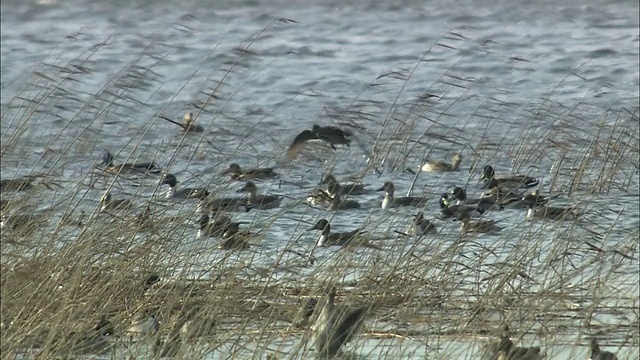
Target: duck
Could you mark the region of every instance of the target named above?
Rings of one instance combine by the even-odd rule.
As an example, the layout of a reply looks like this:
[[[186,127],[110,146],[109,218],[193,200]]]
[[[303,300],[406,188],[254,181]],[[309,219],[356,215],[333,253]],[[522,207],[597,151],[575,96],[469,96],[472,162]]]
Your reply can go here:
[[[159,330],[160,325],[156,311],[152,309],[145,309],[137,314],[131,322],[129,327],[125,331],[126,334],[130,336],[130,340],[134,337],[145,337],[155,335]]]
[[[456,186],[455,186],[450,193],[453,198],[457,200],[456,205],[472,205],[485,211],[494,208],[501,210],[503,210],[504,206],[499,196],[495,195],[489,196],[486,195],[476,199],[471,199],[467,198],[466,189]],[[521,195],[517,198],[509,198],[508,201],[521,200]]]
[[[293,327],[300,328],[307,326],[315,311],[318,304],[318,299],[313,297],[309,297],[302,301],[302,305],[297,312],[292,323]]]
[[[112,199],[111,195],[108,190],[101,198],[101,205],[100,212],[104,212],[110,210],[115,210],[113,211],[122,210],[128,210],[132,208],[134,204],[130,200],[126,199]]]
[[[490,189],[494,187],[499,186],[511,189],[528,188],[534,187],[539,184],[539,180],[529,176],[525,175],[516,175],[496,176],[494,169],[491,165],[486,165],[481,176],[481,180],[483,180],[486,188]]]
[[[219,246],[220,249],[229,250],[244,250],[249,248],[249,241],[258,238],[257,234],[252,233],[248,230],[240,231],[240,223],[230,223],[227,228],[224,232],[222,236],[222,241]]]
[[[456,205],[450,204],[448,195],[447,193],[443,193],[440,198],[439,203],[440,208],[440,212],[438,216],[441,219],[445,219],[454,217],[458,217],[462,213],[466,213],[474,217],[478,217],[483,215],[485,211],[484,208],[477,205],[471,204],[472,205],[462,204]]]
[[[205,336],[209,336],[215,334],[216,330],[218,324],[216,320],[205,314],[203,310],[198,307],[193,307],[187,315],[185,321],[181,327],[181,334],[184,339],[204,337]]]
[[[215,213],[219,213],[227,211],[232,211],[249,212],[253,207],[247,203],[247,197],[237,197],[215,198],[209,197],[204,198],[200,199],[196,208],[196,213],[201,213],[209,211]]]
[[[223,171],[223,174],[228,174],[232,180],[253,180],[273,178],[277,177],[278,173],[272,168],[260,168],[242,169],[239,164],[235,163],[231,163],[227,169]]]
[[[328,208],[332,206],[334,198],[334,195],[322,189],[314,189],[307,197],[306,202],[311,205],[314,205],[323,207]]]
[[[147,230],[151,228],[153,224],[151,217],[151,212],[150,207],[151,206],[147,205],[142,212],[132,217],[127,220],[127,225],[133,229],[139,231]]]
[[[333,150],[336,150],[335,145],[345,145],[349,148],[352,134],[349,130],[344,130],[334,126],[322,126],[314,124],[311,130],[306,129],[298,134],[290,145],[287,151],[287,156],[289,160],[293,160],[304,148],[307,142],[311,140],[320,140],[329,144]]]
[[[509,328],[506,324],[503,328],[504,329],[499,342],[490,344],[486,350],[487,358],[501,358],[511,360],[537,360],[545,358],[545,354],[541,354],[541,350],[540,347],[518,347],[509,339]]]
[[[431,233],[436,233],[437,231],[434,224],[430,221],[425,219],[423,212],[418,212],[415,216],[410,227],[408,234],[414,236],[420,236],[425,235]]]
[[[254,209],[270,209],[275,208],[280,206],[281,197],[276,195],[257,195],[257,187],[253,181],[247,181],[243,187],[236,192],[248,192],[247,204]]]
[[[365,232],[359,228],[353,231],[338,233],[331,233],[330,231],[331,227],[328,220],[324,219],[319,219],[314,226],[308,229],[308,231],[317,230],[321,230],[321,235],[316,244],[317,247],[342,246],[347,246],[355,244],[357,238]],[[381,248],[368,242],[363,239],[358,239],[357,243],[361,245],[379,250],[381,250]]]
[[[491,220],[480,220],[471,222],[469,212],[464,211],[458,214],[458,220],[462,222],[460,229],[460,234],[473,233],[491,233],[500,231],[502,229],[496,225],[495,221]]]
[[[147,173],[156,175],[160,173],[163,169],[153,162],[131,163],[127,163],[116,165],[114,165],[114,157],[109,151],[105,149],[102,154],[102,162],[105,166],[105,171],[112,174],[126,173],[135,174],[143,174]]]
[[[181,124],[183,132],[189,132],[200,133],[204,132],[204,128],[200,125],[198,125],[194,124],[193,112],[188,112],[184,115],[183,120],[184,124]]]
[[[562,221],[571,221],[578,217],[577,210],[573,207],[552,207],[544,205],[538,205],[539,199],[538,191],[535,191],[523,197],[522,200],[528,207],[526,219],[530,220],[534,218],[546,219]]]
[[[341,195],[360,195],[367,194],[370,192],[364,188],[368,185],[366,184],[351,183],[345,184],[340,184],[333,175],[329,174],[321,181],[322,185],[326,184],[329,187],[334,184],[338,184],[340,188]]]
[[[421,166],[420,170],[424,172],[454,172],[459,170],[459,167],[462,160],[462,155],[460,153],[453,155],[451,164],[442,161],[426,160]]]
[[[4,179],[0,180],[0,192],[13,191],[25,191],[29,190],[33,188],[33,180],[28,177],[21,177],[23,178],[9,179]]]
[[[344,344],[348,342],[356,335],[363,325],[368,309],[364,307],[351,308],[345,307],[337,307],[335,304],[336,290],[334,286],[329,286],[325,291],[326,300],[316,320],[311,328],[314,340],[315,346],[320,358],[333,358]]]
[[[386,209],[391,208],[405,206],[420,206],[424,205],[427,201],[427,199],[423,197],[410,196],[394,198],[395,187],[393,183],[389,181],[386,181],[381,188],[377,189],[377,191],[385,191],[385,196],[382,202],[382,209]]]
[[[166,199],[172,199],[176,200],[181,199],[201,199],[206,198],[210,194],[208,190],[204,188],[189,188],[177,189],[178,180],[174,174],[169,173],[164,175],[161,181],[161,185],[168,185],[169,189],[166,194]]]
[[[590,360],[617,360],[617,355],[611,352],[607,351],[602,351],[599,346],[597,340],[593,337],[590,342],[590,349],[591,351],[590,356]]]
[[[219,213],[214,216],[213,222],[208,214],[202,214],[199,220],[199,228],[197,236],[198,238],[205,237],[221,237],[233,223],[230,217],[223,214]],[[236,223],[239,225],[241,223]]]
[[[82,335],[82,333],[77,333],[73,332],[69,334],[73,342],[71,353],[76,355],[85,354],[102,354],[109,350],[110,346],[109,337],[114,334],[114,329],[110,321],[103,314],[98,323],[93,328]]]
[[[11,213],[7,210],[3,210],[0,215],[1,219],[0,224],[0,228],[3,234],[6,232],[14,236],[23,237],[33,234],[35,230],[48,226],[50,215],[48,215],[48,211],[44,211],[35,213],[31,212],[25,213]]]
[[[332,202],[329,208],[331,211],[344,210],[355,209],[359,209],[360,205],[358,201],[354,200],[341,200],[341,190],[340,186],[337,182],[330,185],[330,194],[333,194]]]
[[[204,337],[213,335],[216,333],[216,329],[218,325],[217,321],[209,316],[207,316],[203,310],[196,306],[191,309],[187,314],[183,323],[180,328],[180,334],[182,339],[190,339]]]

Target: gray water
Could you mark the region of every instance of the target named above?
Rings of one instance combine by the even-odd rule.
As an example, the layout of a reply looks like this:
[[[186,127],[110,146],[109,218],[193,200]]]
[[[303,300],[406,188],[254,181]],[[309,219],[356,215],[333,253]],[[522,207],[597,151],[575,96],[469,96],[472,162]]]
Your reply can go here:
[[[316,186],[322,174],[331,171],[339,178],[364,172],[364,180],[374,190],[390,179],[395,182],[398,196],[410,190],[414,176],[397,170],[407,167],[417,168],[424,158],[445,159],[462,150],[464,157],[460,173],[419,174],[411,192],[433,198],[424,210],[427,215],[437,213],[437,196],[452,185],[465,185],[475,196],[481,166],[492,163],[499,173],[523,171],[541,179],[540,191],[565,193],[558,202],[578,205],[590,213],[579,228],[609,234],[604,247],[632,246],[629,255],[638,260],[638,107],[640,75],[638,2],[499,1],[481,4],[470,1],[314,2],[261,1],[233,2],[50,1],[1,1],[2,178],[49,172],[60,186],[39,201],[41,207],[79,208],[93,214],[110,180],[88,189],[101,150],[109,148],[119,161],[155,160],[187,185],[206,185],[224,195],[234,195],[240,184],[227,182],[221,172],[231,161],[246,166],[277,166],[282,179],[297,183],[259,182],[261,191],[284,195],[285,216],[276,210],[238,214],[238,218],[265,228],[262,243],[246,258],[271,264],[298,238],[301,252],[312,249],[317,233],[302,231],[320,217],[329,217],[335,231],[348,230],[365,223],[382,245],[403,252],[392,229],[405,230],[414,208],[390,213],[379,209],[381,193],[359,197],[362,210],[333,214],[306,206],[299,201]],[[279,166],[293,136],[313,123],[358,125],[353,146],[332,152],[325,148],[306,154],[287,166]],[[163,250],[177,273],[186,265],[208,264],[225,255],[195,238],[195,218],[174,227],[175,246]],[[616,138],[624,155],[619,167],[611,170],[612,186],[595,186],[602,167],[596,160],[577,188],[571,182],[595,136],[600,141]],[[550,242],[564,234],[569,227],[526,222],[522,211],[507,210],[490,215],[505,229],[497,236],[478,236],[476,241],[487,246],[547,226]],[[163,200],[154,180],[141,187],[113,187],[115,197],[133,196],[140,205],[149,199],[173,215],[188,213],[194,204],[172,205]],[[197,113],[197,122],[207,129],[206,135],[183,135],[176,126],[157,118],[157,114],[179,121],[186,111]],[[317,250],[318,266],[301,270],[300,280],[331,264],[336,250]],[[438,222],[439,238],[448,243],[457,239],[457,223]],[[638,277],[621,287],[625,296],[638,297]],[[210,274],[195,265],[192,276],[205,278]],[[622,269],[632,273],[638,266],[636,259]],[[563,354],[559,358],[583,357],[580,351]],[[276,271],[274,277],[287,279],[292,274]],[[296,255],[286,254],[278,261],[296,260]],[[504,258],[513,250],[507,247],[500,252]],[[589,233],[577,229],[576,238]],[[359,278],[356,270],[346,280]],[[438,96],[425,100],[425,93]]]

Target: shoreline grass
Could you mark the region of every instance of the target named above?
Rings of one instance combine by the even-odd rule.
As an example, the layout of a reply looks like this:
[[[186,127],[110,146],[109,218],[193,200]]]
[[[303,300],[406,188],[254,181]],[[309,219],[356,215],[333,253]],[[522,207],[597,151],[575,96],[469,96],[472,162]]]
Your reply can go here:
[[[569,348],[571,358],[584,355],[590,338],[596,336],[603,347],[625,354],[637,354],[639,335],[638,219],[629,219],[632,205],[608,204],[599,196],[638,196],[638,109],[605,109],[589,103],[588,95],[569,105],[553,100],[558,83],[545,97],[526,104],[511,103],[494,96],[480,97],[471,117],[451,122],[475,82],[449,69],[422,94],[408,99],[416,69],[433,61],[434,51],[459,51],[469,39],[456,31],[445,34],[411,67],[383,73],[344,106],[329,106],[322,115],[356,131],[355,158],[341,159],[342,150],[333,155],[319,168],[300,161],[283,168],[280,185],[302,193],[293,183],[312,188],[324,169],[339,169],[339,162],[363,163],[361,178],[380,180],[398,175],[425,158],[463,151],[467,185],[474,184],[479,168],[488,163],[512,164],[510,170],[528,173],[548,168],[541,190],[560,194],[588,210],[584,218],[567,224],[515,221],[508,236],[458,236],[456,223],[438,222],[439,234],[415,239],[400,237],[393,231],[406,224],[406,213],[367,213],[367,240],[383,245],[385,252],[368,249],[319,250],[310,264],[304,226],[318,213],[290,196],[280,210],[244,216],[251,230],[284,235],[273,243],[254,244],[246,253],[217,251],[214,239],[194,240],[197,217],[192,203],[178,206],[164,203],[158,181],[105,175],[86,161],[75,165],[76,157],[101,150],[100,132],[108,128],[123,141],[111,146],[118,161],[161,161],[167,171],[177,172],[184,181],[196,180],[219,195],[235,190],[237,183],[221,183],[216,177],[232,158],[256,158],[256,164],[276,163],[294,134],[261,134],[261,126],[271,121],[278,108],[254,123],[241,123],[228,107],[252,73],[251,58],[260,56],[254,45],[275,26],[303,26],[290,19],[276,19],[241,46],[227,53],[216,45],[210,55],[227,57],[221,77],[209,76],[190,103],[173,102],[200,71],[200,66],[162,109],[149,110],[150,96],[163,90],[163,80],[155,67],[175,51],[160,38],[146,47],[93,94],[83,92],[79,84],[90,79],[92,61],[113,39],[103,41],[64,65],[46,64],[34,70],[33,78],[2,110],[2,159],[3,181],[14,171],[17,176],[42,175],[27,192],[3,192],[3,211],[41,214],[50,225],[24,230],[31,235],[18,237],[3,228],[0,266],[2,359],[14,359],[34,347],[33,358],[67,357],[81,350],[87,333],[105,315],[115,328],[106,358],[148,358],[159,340],[163,352],[193,307],[217,323],[216,333],[200,339],[180,339],[182,358],[204,358],[216,351],[240,358],[299,358],[313,355],[308,330],[290,326],[303,298],[317,297],[328,282],[339,283],[338,302],[372,306],[365,330],[356,341],[371,356],[408,356],[402,344],[421,342],[427,358],[477,356],[471,349],[497,337],[497,328],[506,323],[515,329],[514,343],[542,345],[549,358]],[[160,117],[173,112],[172,107],[193,109],[195,117],[213,117],[200,137],[178,132],[154,143]],[[150,308],[160,316],[160,332],[148,341],[130,342],[124,334],[136,314]],[[98,213],[99,194],[107,190],[130,197],[137,205],[132,214]],[[437,194],[450,184],[446,174],[429,177],[419,172],[409,181],[408,193],[420,193],[425,183],[438,182]],[[126,220],[147,206],[152,209],[153,226],[144,232],[125,226]],[[48,123],[59,125],[59,132],[41,139],[33,129]],[[214,144],[208,136],[213,128],[227,138]],[[155,273],[162,280],[149,288],[146,281]],[[311,158],[323,149],[313,147],[302,155]],[[81,224],[66,225],[61,220],[68,215]],[[371,138],[362,129],[379,125]],[[327,219],[339,221],[341,215],[327,213]],[[355,228],[342,222],[335,228]]]

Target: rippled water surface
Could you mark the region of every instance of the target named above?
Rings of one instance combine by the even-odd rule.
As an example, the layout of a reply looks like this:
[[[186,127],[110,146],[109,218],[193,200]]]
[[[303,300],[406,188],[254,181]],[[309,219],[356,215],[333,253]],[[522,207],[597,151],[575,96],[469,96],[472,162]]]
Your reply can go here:
[[[305,231],[319,217],[329,217],[336,232],[365,224],[375,240],[390,252],[427,254],[459,241],[457,222],[437,221],[439,233],[436,239],[400,241],[394,230],[405,231],[415,209],[380,210],[381,192],[359,197],[362,209],[334,214],[304,205],[305,195],[331,170],[339,179],[359,174],[372,190],[392,179],[400,196],[410,191],[431,198],[424,211],[430,218],[438,212],[438,196],[454,185],[465,186],[474,197],[479,195],[478,179],[483,165],[492,163],[500,174],[518,170],[541,179],[541,192],[561,193],[557,203],[578,205],[584,215],[580,223],[560,225],[525,221],[523,210],[508,209],[490,214],[504,230],[499,234],[474,236],[459,252],[469,258],[490,247],[497,261],[509,261],[529,235],[549,247],[562,238],[577,248],[586,237],[598,233],[598,246],[620,249],[632,259],[619,266],[621,296],[634,298],[637,311],[638,277],[628,275],[638,269],[638,105],[640,80],[638,2],[498,1],[480,4],[472,1],[305,2],[269,1],[226,2],[56,1],[1,1],[2,179],[49,172],[57,186],[45,191],[37,206],[83,210],[97,221],[106,221],[94,211],[108,186],[116,197],[134,196],[139,205],[149,200],[172,217],[193,212],[193,204],[174,205],[164,200],[155,180],[139,182],[96,180],[93,168],[103,149],[110,149],[119,161],[153,160],[178,177],[182,185],[207,186],[218,194],[233,195],[241,186],[220,174],[233,161],[245,166],[276,166],[280,179],[258,183],[260,190],[285,196],[281,209],[233,215],[263,231],[264,239],[240,260],[284,265],[273,270],[274,280],[292,277],[285,265],[301,257],[284,249],[311,250],[318,233]],[[168,265],[178,272],[188,264],[192,277],[210,277],[210,265],[228,255],[195,238],[195,217],[186,221],[165,223],[177,241],[160,249]],[[352,146],[334,151],[321,145],[313,146],[291,164],[284,164],[284,151],[297,133],[315,123],[348,126],[355,134]],[[456,152],[463,152],[461,172],[411,175],[405,168],[416,169],[425,158],[448,159]],[[333,264],[340,250],[320,248],[314,253],[319,265],[298,271],[300,282]],[[178,121],[190,110],[206,133],[185,135],[159,115]],[[364,354],[390,354],[390,340],[360,339],[356,346]],[[347,282],[369,274],[371,258],[363,256],[345,276]],[[398,353],[411,357],[435,356],[433,351],[406,341]],[[586,349],[573,351],[569,340],[554,355],[560,358],[584,358]],[[637,357],[637,335],[634,347],[624,343],[623,351]],[[459,284],[471,283],[478,274],[468,271]],[[64,241],[73,241],[79,230],[70,230]],[[532,263],[544,266],[548,260],[544,254]],[[470,354],[460,350],[454,357],[466,358]],[[386,255],[376,261],[393,263]],[[144,233],[131,241],[144,241]]]

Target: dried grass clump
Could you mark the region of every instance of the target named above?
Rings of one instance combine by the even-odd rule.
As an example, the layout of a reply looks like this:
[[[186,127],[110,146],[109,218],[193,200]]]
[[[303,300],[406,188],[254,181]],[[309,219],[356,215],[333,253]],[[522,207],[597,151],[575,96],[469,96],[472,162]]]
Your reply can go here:
[[[366,357],[417,356],[471,357],[506,323],[514,329],[514,341],[541,344],[552,359],[558,347],[570,347],[571,357],[581,354],[589,336],[607,337],[612,347],[638,349],[638,212],[625,204],[605,203],[603,194],[621,199],[638,195],[638,109],[603,109],[584,99],[570,108],[553,102],[554,91],[526,105],[514,104],[492,97],[471,100],[479,103],[472,114],[460,115],[470,107],[468,92],[475,82],[449,69],[419,96],[407,95],[423,64],[442,51],[456,51],[470,39],[450,31],[410,69],[396,69],[380,76],[347,105],[326,107],[325,115],[358,134],[350,151],[367,157],[362,174],[389,176],[438,153],[463,151],[471,163],[467,182],[473,183],[475,169],[500,157],[515,171],[550,169],[542,187],[580,205],[584,215],[574,221],[551,223],[503,219],[507,228],[495,237],[457,235],[456,224],[438,223],[439,234],[416,239],[398,235],[396,230],[406,224],[406,212],[372,212],[366,223],[366,240],[383,246],[385,250],[350,248],[333,252],[317,248],[312,259],[301,234],[316,212],[300,203],[297,185],[312,182],[324,169],[295,163],[277,185],[292,191],[279,211],[243,217],[249,230],[268,235],[245,252],[216,250],[214,239],[193,240],[197,221],[194,203],[165,203],[157,178],[126,174],[108,175],[88,159],[101,149],[100,131],[109,131],[129,140],[112,146],[126,149],[115,155],[122,162],[141,160],[162,163],[168,171],[178,169],[185,184],[194,181],[220,196],[238,189],[215,178],[229,159],[251,155],[258,163],[280,159],[278,151],[268,152],[265,148],[286,149],[285,135],[264,133],[265,119],[242,122],[225,110],[259,53],[251,47],[272,25],[294,22],[283,18],[256,35],[247,45],[219,55],[226,66],[220,78],[209,75],[187,109],[214,119],[201,136],[179,133],[162,144],[155,142],[166,109],[153,109],[153,116],[144,115],[149,106],[140,94],[162,90],[164,81],[156,68],[172,51],[159,39],[130,61],[93,95],[77,90],[93,71],[91,58],[99,55],[110,39],[65,64],[44,64],[9,104],[3,105],[2,166],[24,181],[2,181],[3,212],[36,215],[40,221],[28,221],[24,228],[3,228],[1,250],[2,358],[14,358],[26,352],[40,358],[65,357],[84,352],[106,352],[105,356],[141,358],[171,354],[183,358],[201,358],[215,353],[246,358],[309,356],[308,331],[291,325],[304,299],[319,296],[328,283],[339,283],[338,302],[371,307],[364,335],[359,338]],[[139,314],[153,314],[160,322],[159,331],[148,339],[131,341],[128,329]],[[135,202],[135,210],[99,212],[98,198],[107,191]],[[89,345],[96,324],[105,318],[113,325],[113,334],[99,351]],[[438,187],[425,191],[429,196],[449,185],[445,176],[426,179],[416,172],[409,193],[422,181]],[[182,326],[195,319],[208,320],[212,330],[189,338]],[[141,228],[130,219],[148,207],[151,221]],[[319,155],[327,169],[340,168],[332,152]],[[56,133],[40,137],[33,129],[40,126],[56,126]],[[213,143],[206,133],[214,126],[223,139]],[[313,160],[319,147],[311,147],[302,155]],[[228,118],[236,125],[224,128]]]

